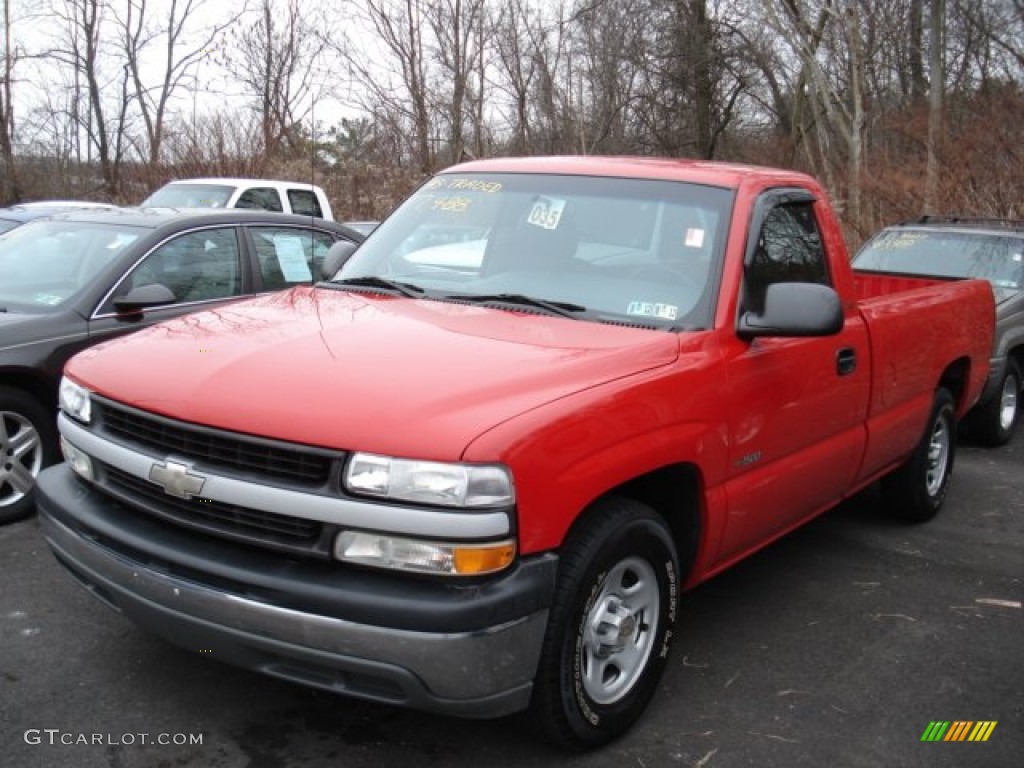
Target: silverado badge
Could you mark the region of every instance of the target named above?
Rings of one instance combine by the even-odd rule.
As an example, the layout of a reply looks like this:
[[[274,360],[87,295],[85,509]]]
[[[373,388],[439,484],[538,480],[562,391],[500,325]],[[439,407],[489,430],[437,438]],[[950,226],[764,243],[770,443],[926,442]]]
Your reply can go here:
[[[188,465],[168,460],[162,463],[154,463],[149,474],[149,480],[162,487],[167,494],[184,499],[189,499],[201,492],[206,480],[204,476],[191,472]]]

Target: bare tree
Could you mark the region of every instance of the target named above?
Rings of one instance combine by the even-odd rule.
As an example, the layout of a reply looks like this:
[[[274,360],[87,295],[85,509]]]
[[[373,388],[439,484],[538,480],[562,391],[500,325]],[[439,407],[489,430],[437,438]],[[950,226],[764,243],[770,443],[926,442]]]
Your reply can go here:
[[[326,44],[324,37],[318,33],[323,26],[301,0],[262,0],[252,26],[234,35],[233,46],[223,59],[232,76],[242,85],[260,119],[263,150],[267,157],[275,157],[288,150],[296,150],[301,144],[299,126],[313,114],[316,102],[329,96],[331,81],[321,70]]]
[[[509,147],[513,154],[527,154],[532,146],[530,123],[530,94],[537,71],[535,59],[526,52],[532,47],[530,9],[525,0],[511,0],[506,4],[502,5],[492,20],[491,26],[494,38],[497,87],[506,93],[510,100],[511,141]]]
[[[939,163],[938,155],[941,138],[945,81],[944,52],[945,8],[945,0],[931,0],[929,20],[930,35],[929,72],[930,79],[927,148],[926,182],[923,206],[923,211],[928,214],[934,210],[938,183]]]
[[[94,150],[99,164],[104,195],[116,199],[120,193],[119,174],[126,148],[129,106],[128,73],[125,67],[109,67],[113,59],[105,36],[107,4],[104,0],[57,0],[50,11],[60,24],[59,38],[47,53],[63,68],[71,81],[70,118],[80,131],[84,131],[87,146],[86,159],[91,159]],[[83,100],[85,104],[84,112],[81,106]]]
[[[433,172],[435,164],[435,152],[432,146],[432,118],[427,78],[427,47],[424,39],[425,23],[425,3],[421,0],[367,0],[363,5],[363,19],[374,32],[381,47],[382,60],[367,62],[365,52],[356,49],[348,58],[354,77],[365,88],[366,98],[363,103],[379,122],[391,124],[396,131],[410,130],[413,162],[422,174]]]
[[[13,47],[11,30],[12,20],[9,0],[3,0],[3,46],[2,71],[0,71],[0,165],[2,172],[0,179],[0,202],[7,203],[20,200],[21,192],[14,155],[13,144],[15,133],[15,124],[13,106],[13,73],[17,55]]]
[[[165,123],[170,102],[176,92],[199,88],[196,70],[202,63],[211,61],[224,44],[224,32],[239,19],[245,9],[233,13],[223,21],[204,25],[201,31],[191,32],[212,11],[209,0],[171,0],[169,7],[161,5],[164,15],[155,21],[152,5],[145,0],[127,0],[124,9],[116,14],[120,46],[130,75],[134,100],[144,123],[148,147],[147,155],[150,165],[155,167],[159,161],[165,133]],[[143,58],[150,48],[157,48],[160,55],[159,65],[143,68]]]
[[[764,6],[774,28],[800,62],[800,73],[794,94],[797,118],[791,125],[804,138],[808,127],[812,127],[816,146],[805,145],[809,157],[834,193],[841,191],[831,164],[838,155],[832,142],[837,138],[846,160],[846,204],[849,218],[857,222],[860,214],[862,177],[865,167],[864,134],[866,123],[866,63],[871,54],[865,50],[865,29],[861,3],[847,0],[774,0]],[[805,90],[812,110],[807,123],[802,110]],[[822,49],[829,55],[820,56]]]
[[[486,20],[483,0],[434,0],[428,8],[427,22],[432,30],[434,57],[439,66],[440,73],[438,91],[435,95],[440,114],[447,124],[447,149],[451,162],[459,162],[466,153],[466,131],[482,108],[484,88],[480,75],[485,57],[483,28]]]

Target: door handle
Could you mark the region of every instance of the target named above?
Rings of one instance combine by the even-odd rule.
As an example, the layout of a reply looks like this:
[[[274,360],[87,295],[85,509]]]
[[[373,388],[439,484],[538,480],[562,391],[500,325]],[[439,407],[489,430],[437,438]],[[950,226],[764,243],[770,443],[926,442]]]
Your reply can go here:
[[[851,374],[856,370],[857,364],[856,353],[855,349],[847,347],[839,350],[836,355],[836,363],[837,375],[844,376]]]

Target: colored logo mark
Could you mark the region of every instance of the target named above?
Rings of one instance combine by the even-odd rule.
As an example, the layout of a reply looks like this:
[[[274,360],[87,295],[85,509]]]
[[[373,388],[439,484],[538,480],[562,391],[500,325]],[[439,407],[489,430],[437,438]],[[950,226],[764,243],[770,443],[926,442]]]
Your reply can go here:
[[[952,741],[960,742],[965,741],[983,742],[988,740],[998,721],[931,721],[921,737],[921,742]]]

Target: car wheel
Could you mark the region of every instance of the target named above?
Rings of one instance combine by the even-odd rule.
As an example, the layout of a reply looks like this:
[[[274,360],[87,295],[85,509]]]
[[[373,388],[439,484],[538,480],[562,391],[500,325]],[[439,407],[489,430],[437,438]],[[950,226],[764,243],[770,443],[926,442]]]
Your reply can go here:
[[[1021,384],[1021,369],[1014,359],[1008,359],[1002,382],[996,393],[991,399],[972,414],[971,421],[977,439],[985,445],[998,446],[1006,444],[1012,437],[1018,419]]]
[[[630,500],[609,498],[597,503],[567,539],[560,556],[559,576],[530,705],[535,720],[549,740],[573,751],[597,747],[622,734],[637,720],[653,696],[666,662],[676,617],[679,583],[679,568],[676,549],[665,521],[648,507]]]
[[[29,516],[34,509],[34,488],[36,479],[41,469],[57,459],[54,419],[36,399],[19,390],[0,386],[0,524],[14,521]]]
[[[951,393],[943,387],[936,392],[926,429],[915,451],[904,465],[883,479],[882,485],[888,508],[894,517],[909,522],[924,522],[933,518],[938,512],[946,497],[954,463],[956,443],[955,402]]]

